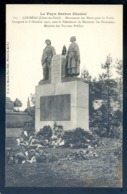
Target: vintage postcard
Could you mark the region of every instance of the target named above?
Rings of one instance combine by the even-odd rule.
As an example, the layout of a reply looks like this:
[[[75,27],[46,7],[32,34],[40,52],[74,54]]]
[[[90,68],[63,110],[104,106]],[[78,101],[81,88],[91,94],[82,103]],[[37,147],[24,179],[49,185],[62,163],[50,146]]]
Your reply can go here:
[[[92,187],[111,187],[115,188],[122,187],[123,182],[122,177],[122,146],[123,142],[122,138],[123,128],[122,118],[123,112],[123,5],[65,5],[35,4],[7,4],[6,7],[6,130],[5,187]]]

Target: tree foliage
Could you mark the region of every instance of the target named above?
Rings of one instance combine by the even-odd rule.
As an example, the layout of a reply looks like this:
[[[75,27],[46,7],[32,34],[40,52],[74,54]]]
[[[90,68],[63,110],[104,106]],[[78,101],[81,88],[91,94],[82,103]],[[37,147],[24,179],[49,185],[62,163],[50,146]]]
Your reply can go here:
[[[21,107],[22,105],[22,103],[17,97],[14,102],[14,107]]]
[[[84,66],[84,68],[81,74],[81,78],[84,79],[85,82],[88,83],[91,81],[91,76],[86,68]]]
[[[102,71],[104,71],[100,74],[98,79],[94,78],[93,80],[92,77],[86,69],[82,73],[82,78],[89,83],[89,104],[90,124],[90,128],[94,129],[99,134],[102,136],[111,137],[111,136],[115,136],[117,132],[116,128],[117,128],[121,125],[122,119],[122,113],[120,107],[121,105],[120,96],[122,92],[123,91],[119,91],[119,80],[113,77],[112,70],[113,66],[112,61],[112,59],[109,54],[106,59],[105,63],[101,65]],[[122,75],[122,62],[117,60],[116,65],[115,67],[118,74]],[[94,104],[96,103],[97,104],[96,109],[94,105]]]

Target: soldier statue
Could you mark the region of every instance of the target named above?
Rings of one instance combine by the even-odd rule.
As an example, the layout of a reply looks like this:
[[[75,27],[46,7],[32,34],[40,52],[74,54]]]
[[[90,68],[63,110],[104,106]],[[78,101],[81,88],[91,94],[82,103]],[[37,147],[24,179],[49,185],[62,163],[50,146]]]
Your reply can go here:
[[[80,67],[79,69],[80,63],[80,58],[79,47],[77,43],[74,41],[76,41],[76,37],[74,36],[73,35],[70,39],[70,42],[72,42],[69,47],[68,49],[67,56],[67,75],[68,77],[73,76],[78,76],[80,73]]]
[[[52,58],[55,54],[56,55],[55,49],[52,45],[51,47],[51,42],[48,38],[45,42],[47,46],[44,48],[42,56],[41,62],[43,69],[43,80],[47,80],[50,79],[51,75],[51,64]]]

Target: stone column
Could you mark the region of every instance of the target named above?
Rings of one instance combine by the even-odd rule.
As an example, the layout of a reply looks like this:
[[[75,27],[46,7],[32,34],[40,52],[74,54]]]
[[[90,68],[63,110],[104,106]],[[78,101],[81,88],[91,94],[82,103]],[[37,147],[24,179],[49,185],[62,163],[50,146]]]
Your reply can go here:
[[[54,55],[52,59],[51,70],[51,84],[60,83],[61,81],[61,55]]]

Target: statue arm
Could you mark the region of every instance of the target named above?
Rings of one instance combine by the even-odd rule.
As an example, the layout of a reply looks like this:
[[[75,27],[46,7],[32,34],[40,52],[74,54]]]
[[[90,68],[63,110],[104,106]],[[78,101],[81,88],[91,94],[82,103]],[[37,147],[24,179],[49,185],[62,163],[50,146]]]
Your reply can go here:
[[[41,63],[43,66],[43,53],[41,59]]]
[[[45,58],[43,54],[42,53],[41,63],[43,66],[45,62]]]
[[[46,47],[43,51],[41,60],[41,64],[44,65],[46,61],[47,57],[46,51]]]

